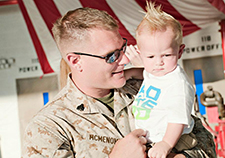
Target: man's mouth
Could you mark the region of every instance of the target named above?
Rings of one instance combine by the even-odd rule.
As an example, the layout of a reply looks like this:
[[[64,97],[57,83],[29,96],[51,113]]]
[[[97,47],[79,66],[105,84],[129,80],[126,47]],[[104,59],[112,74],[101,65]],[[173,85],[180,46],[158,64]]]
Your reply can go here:
[[[123,71],[120,71],[116,72],[111,73],[113,74],[119,74],[123,73]]]
[[[114,72],[113,71],[112,76],[122,78],[120,77],[124,77],[124,71],[123,70],[121,71]]]

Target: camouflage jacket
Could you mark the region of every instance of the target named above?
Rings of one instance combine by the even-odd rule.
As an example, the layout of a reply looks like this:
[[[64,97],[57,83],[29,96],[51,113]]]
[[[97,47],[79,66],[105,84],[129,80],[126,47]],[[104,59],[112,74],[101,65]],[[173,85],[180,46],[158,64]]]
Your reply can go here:
[[[24,137],[24,144],[22,154],[22,158],[69,158],[103,158],[108,156],[116,141],[131,132],[134,126],[133,119],[129,106],[133,100],[133,96],[136,94],[141,83],[133,80],[127,82],[127,84],[121,89],[114,89],[114,114],[102,103],[95,99],[87,96],[77,89],[69,77],[68,82],[64,89],[55,97],[53,101],[47,104],[30,122],[26,129]],[[201,129],[205,128],[200,124],[196,124],[198,128],[197,129],[196,134],[200,133],[199,136],[201,143],[192,150],[185,151],[186,156],[201,158],[214,157],[214,148],[211,135],[206,131]]]

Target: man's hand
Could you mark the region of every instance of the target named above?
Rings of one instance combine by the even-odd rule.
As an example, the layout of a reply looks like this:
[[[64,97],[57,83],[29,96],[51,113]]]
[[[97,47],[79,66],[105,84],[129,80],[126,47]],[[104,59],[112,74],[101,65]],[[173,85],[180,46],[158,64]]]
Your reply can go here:
[[[141,129],[137,129],[135,130],[123,138],[117,141],[109,156],[109,158],[146,158],[146,151],[145,153],[146,148],[145,144],[147,143],[147,139],[145,137],[147,132]]]

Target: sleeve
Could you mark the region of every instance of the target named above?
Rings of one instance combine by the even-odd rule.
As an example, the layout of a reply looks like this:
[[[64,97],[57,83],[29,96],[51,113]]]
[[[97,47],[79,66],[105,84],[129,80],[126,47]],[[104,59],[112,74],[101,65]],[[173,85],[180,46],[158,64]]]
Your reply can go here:
[[[74,154],[70,148],[68,141],[66,141],[66,138],[63,138],[62,135],[60,137],[60,131],[58,131],[45,123],[45,122],[38,120],[38,122],[36,121],[32,121],[27,127],[24,136],[24,141],[23,145],[22,156],[21,158],[47,158],[51,157],[58,158],[64,158],[62,157],[70,158],[75,157]],[[51,119],[47,121],[51,122]],[[52,123],[54,123],[53,120]]]
[[[198,142],[198,144],[193,148],[189,150],[185,150],[181,153],[183,154],[188,158],[216,158],[215,144],[214,143],[212,134],[203,126],[201,120],[198,118],[194,116],[192,116],[195,122],[195,123],[192,133],[193,131],[193,135],[194,133]]]

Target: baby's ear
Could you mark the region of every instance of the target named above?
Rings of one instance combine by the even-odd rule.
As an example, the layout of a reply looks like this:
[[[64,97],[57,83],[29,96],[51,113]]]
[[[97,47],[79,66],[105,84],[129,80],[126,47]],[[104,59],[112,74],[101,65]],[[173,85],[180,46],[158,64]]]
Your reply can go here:
[[[183,53],[184,47],[185,49],[185,44],[181,44],[179,50],[178,55],[178,59],[180,59]]]

